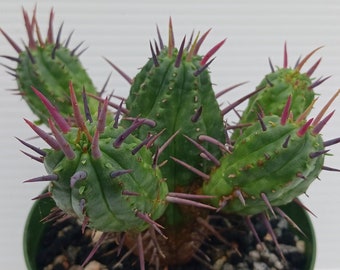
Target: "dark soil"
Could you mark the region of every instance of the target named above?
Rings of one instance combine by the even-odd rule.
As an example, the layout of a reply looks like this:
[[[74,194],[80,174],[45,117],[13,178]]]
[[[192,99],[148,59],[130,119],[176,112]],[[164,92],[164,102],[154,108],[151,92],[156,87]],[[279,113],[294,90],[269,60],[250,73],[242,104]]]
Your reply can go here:
[[[214,236],[207,236],[204,242],[192,260],[185,265],[162,267],[160,269],[173,270],[218,270],[257,269],[270,270],[279,269],[300,270],[305,268],[306,258],[304,252],[305,243],[306,239],[290,227],[284,219],[280,218],[272,219],[271,224],[277,236],[281,251],[285,258],[281,257],[270,235],[264,227],[262,221],[255,217],[252,221],[263,244],[258,243],[249,229],[241,218],[237,216],[215,216],[210,219],[210,224],[227,240],[228,244],[223,243]],[[79,270],[82,263],[93,248],[93,233],[87,229],[83,235],[81,227],[74,219],[69,219],[50,226],[50,230],[45,235],[42,241],[42,247],[37,259],[40,270]],[[139,261],[135,255],[129,255],[122,263],[116,264],[127,251],[123,249],[117,257],[118,248],[116,238],[112,237],[104,243],[93,257],[92,262],[83,269],[91,269],[120,269],[139,270]],[[154,270],[155,266],[149,265],[145,269]]]

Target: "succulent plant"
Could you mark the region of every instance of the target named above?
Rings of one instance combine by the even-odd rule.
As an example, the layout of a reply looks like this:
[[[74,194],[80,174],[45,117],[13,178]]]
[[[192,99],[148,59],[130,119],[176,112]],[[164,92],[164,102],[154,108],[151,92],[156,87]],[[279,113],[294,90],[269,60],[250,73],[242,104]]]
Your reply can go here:
[[[324,116],[333,101],[339,94],[339,89],[314,119],[308,117],[316,99],[313,88],[325,81],[327,77],[313,81],[311,76],[319,64],[320,59],[305,73],[300,72],[303,65],[317,50],[312,51],[293,68],[288,67],[286,45],[283,67],[275,70],[270,61],[271,71],[254,91],[220,110],[217,98],[237,86],[233,86],[215,94],[208,69],[213,55],[226,41],[221,41],[202,57],[198,52],[210,30],[202,35],[192,35],[187,44],[185,37],[178,49],[175,45],[172,23],[170,18],[168,46],[164,45],[158,28],[158,43],[150,43],[151,57],[137,75],[132,79],[111,62],[107,60],[131,85],[129,96],[118,104],[99,96],[76,54],[77,47],[73,50],[68,50],[69,39],[64,43],[60,42],[61,26],[55,42],[53,36],[53,12],[51,12],[49,28],[46,41],[42,40],[35,13],[30,21],[25,10],[24,17],[29,39],[24,51],[1,29],[3,35],[20,56],[16,57],[4,56],[18,63],[17,69],[10,68],[18,83],[18,90],[41,122],[49,126],[51,133],[28,120],[24,119],[35,133],[48,144],[49,148],[42,150],[23,140],[18,140],[37,154],[23,153],[44,164],[47,175],[26,180],[26,182],[49,181],[49,190],[35,199],[51,197],[57,206],[45,220],[57,220],[66,216],[73,216],[80,220],[84,231],[86,227],[103,232],[98,245],[113,234],[124,234],[122,243],[139,255],[141,269],[145,269],[145,259],[157,265],[170,265],[176,257],[178,263],[184,263],[190,259],[210,233],[222,238],[208,221],[208,214],[232,213],[244,216],[256,237],[256,231],[249,220],[251,216],[261,214],[269,231],[277,241],[265,213],[279,214],[295,225],[279,207],[290,202],[305,192],[322,170],[339,171],[324,165],[324,158],[328,151],[327,147],[340,142],[339,137],[325,142],[320,132],[333,115],[334,111]],[[248,104],[230,138],[228,132],[230,128],[224,121],[224,116],[248,99]],[[211,205],[196,201],[209,198]],[[96,246],[85,261],[84,266],[96,250]],[[112,113],[108,106],[113,106],[116,110]],[[33,38],[36,29],[38,42]],[[143,250],[146,240],[149,249]]]
[[[52,118],[49,122],[53,136],[45,133],[30,121],[26,120],[32,129],[50,145],[51,149],[41,150],[42,159],[48,175],[31,179],[25,182],[50,181],[49,194],[55,201],[58,208],[66,214],[76,216],[87,226],[104,232],[141,231],[147,228],[147,223],[140,217],[147,213],[152,220],[160,217],[164,211],[166,205],[165,200],[168,190],[157,167],[152,168],[152,153],[145,148],[141,148],[137,153],[133,150],[142,142],[136,138],[131,136],[120,127],[105,127],[105,119],[107,111],[107,101],[99,114],[97,120],[88,119],[84,120],[79,111],[74,90],[71,84],[71,99],[76,119],[77,127],[71,127],[62,116],[54,112],[55,108],[36,88],[34,91],[46,105],[47,109],[52,112]]]
[[[203,193],[217,196],[215,204],[224,211],[231,213],[235,212],[241,215],[252,215],[269,210],[273,212],[273,207],[287,204],[306,191],[310,184],[319,176],[324,164],[324,155],[329,151],[324,148],[334,141],[325,142],[320,134],[321,130],[332,116],[334,111],[321,120],[321,118],[329,104],[313,119],[305,120],[305,113],[293,120],[290,108],[293,96],[289,96],[281,115],[259,116],[258,121],[245,129],[242,134],[236,140],[231,154],[226,154],[221,160],[221,165],[213,171],[203,187]],[[338,91],[331,101],[338,95],[340,91]]]
[[[159,132],[160,136],[154,143],[158,164],[167,163],[161,167],[163,177],[165,177],[170,191],[174,191],[178,188],[188,187],[188,191],[194,181],[198,186],[200,179],[190,172],[168,157],[175,157],[185,162],[189,162],[203,171],[208,173],[214,164],[211,160],[202,161],[199,155],[201,151],[192,145],[192,139],[202,138],[200,144],[208,149],[206,150],[216,163],[221,155],[220,147],[203,141],[203,137],[211,137],[221,141],[225,140],[224,122],[212,85],[208,68],[212,61],[211,57],[225,43],[224,39],[216,45],[203,57],[197,53],[210,31],[208,31],[201,36],[192,34],[187,44],[184,37],[178,50],[175,45],[172,21],[170,17],[169,24],[169,33],[168,46],[165,45],[157,27],[158,41],[153,46],[150,41],[151,54],[152,56],[133,79],[128,79],[131,87],[126,103],[126,116],[152,119],[157,123],[153,130]],[[168,224],[180,223],[182,214],[177,214],[172,205],[168,210]],[[134,134],[140,138],[146,137],[149,132],[148,128],[141,127]],[[108,61],[115,69],[121,72],[112,62]]]
[[[72,32],[64,43],[61,41],[62,25],[60,27],[56,37],[54,37],[53,30],[54,11],[50,11],[49,25],[46,38],[43,38],[37,21],[35,9],[31,20],[26,12],[23,8],[23,15],[28,37],[28,42],[23,50],[16,43],[4,30],[0,29],[1,32],[18,54],[16,57],[10,56],[3,56],[13,61],[18,65],[14,68],[7,66],[9,73],[15,77],[18,87],[15,91],[22,96],[30,108],[38,117],[37,122],[48,125],[48,113],[46,109],[37,99],[31,88],[33,86],[44,94],[50,100],[54,103],[64,117],[72,115],[72,106],[69,98],[68,87],[70,80],[79,93],[85,89],[87,93],[97,94],[96,88],[93,84],[91,79],[79,60],[79,56],[84,51],[80,51],[81,43],[73,49],[68,48],[72,34]],[[90,109],[93,113],[97,110],[95,100],[89,100],[88,102]],[[83,98],[80,94],[77,98]]]
[[[159,158],[159,164],[168,159],[167,165],[161,170],[166,178],[170,190],[174,190],[177,186],[189,185],[194,180],[192,173],[184,169],[175,162],[168,160],[170,156],[175,156],[185,161],[190,161],[204,171],[209,172],[209,164],[203,163],[199,157],[199,150],[192,147],[192,143],[185,137],[196,138],[203,134],[221,140],[225,138],[223,119],[217,102],[208,70],[208,67],[212,61],[211,57],[223,44],[225,40],[221,41],[202,57],[198,52],[209,32],[204,33],[202,37],[196,36],[194,40],[193,34],[186,45],[186,37],[182,40],[179,50],[175,46],[173,27],[170,18],[169,25],[169,38],[168,43],[166,47],[158,30],[159,43],[154,45],[150,44],[152,56],[131,82],[131,87],[129,95],[126,101],[127,116],[153,118],[157,123],[155,130],[163,134],[155,143],[155,147],[161,148],[169,137],[176,135]],[[219,149],[203,142],[215,156],[221,155]],[[143,127],[138,130],[137,137],[145,137],[149,131]]]
[[[45,141],[51,148],[47,149],[40,149],[24,141],[19,139],[21,143],[38,153],[39,158],[27,153],[30,157],[43,163],[48,174],[30,179],[24,182],[35,182],[46,181],[50,182],[48,192],[37,198],[51,197],[55,201],[57,208],[46,218],[50,221],[65,216],[73,216],[82,222],[83,231],[86,227],[103,232],[103,242],[107,234],[125,232],[141,238],[141,233],[150,227],[164,237],[162,232],[163,226],[155,221],[162,216],[169,202],[195,206],[214,210],[214,207],[197,202],[194,199],[212,198],[208,196],[169,192],[166,182],[162,176],[158,166],[154,166],[151,151],[143,147],[143,142],[130,134],[142,124],[154,127],[154,121],[143,119],[136,119],[129,128],[125,129],[115,122],[107,126],[106,121],[108,98],[104,103],[95,121],[88,113],[85,120],[80,111],[73,85],[70,83],[70,96],[76,125],[70,126],[65,119],[45,96],[34,87],[33,90],[49,112],[50,116],[49,123],[52,135],[50,135],[29,120],[25,120],[35,133]],[[86,102],[84,111],[88,111]],[[141,242],[139,249],[143,250]],[[145,261],[141,257],[141,262]]]
[[[257,113],[265,115],[280,115],[289,96],[291,100],[290,110],[293,115],[298,116],[302,114],[306,109],[310,107],[313,102],[316,95],[314,89],[316,87],[329,78],[330,77],[320,78],[315,80],[311,77],[321,62],[321,57],[307,72],[302,72],[303,67],[313,54],[318,51],[321,47],[317,48],[312,51],[301,60],[298,60],[294,68],[288,67],[288,58],[287,47],[285,43],[284,50],[284,55],[283,66],[275,69],[270,59],[269,61],[271,69],[271,73],[265,75],[263,79],[256,88],[261,90],[261,91],[250,97],[246,107],[240,116],[239,126],[245,125],[256,122],[258,118]],[[242,132],[242,129],[236,129],[231,138],[234,139]]]

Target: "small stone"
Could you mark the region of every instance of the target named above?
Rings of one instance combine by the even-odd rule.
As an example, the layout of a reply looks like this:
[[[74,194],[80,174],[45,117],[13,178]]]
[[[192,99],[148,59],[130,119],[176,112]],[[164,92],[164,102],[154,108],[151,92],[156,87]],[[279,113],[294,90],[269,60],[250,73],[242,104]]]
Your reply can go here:
[[[228,263],[226,263],[225,265],[224,263],[222,270],[235,270],[234,266]]]
[[[253,262],[254,261],[259,261],[261,257],[259,252],[257,250],[253,250],[249,252],[249,255]]]
[[[299,252],[298,248],[295,246],[288,245],[282,244],[280,244],[280,248],[284,255],[285,253],[285,255],[288,254],[298,252]]]
[[[63,255],[60,255],[58,256],[54,259],[53,266],[54,264],[53,269],[68,269],[70,267],[67,257]]]
[[[263,243],[260,243],[256,244],[256,250],[260,252],[264,252],[267,248],[266,247]]]
[[[236,267],[237,270],[249,270],[249,268],[247,264],[248,263],[242,262],[241,262],[237,264]]]
[[[280,261],[276,261],[274,265],[275,269],[279,270],[283,270],[284,268],[284,266]]]
[[[266,263],[262,262],[254,262],[253,266],[253,270],[270,270],[270,269]]]
[[[222,256],[222,257],[216,260],[212,268],[214,270],[221,270],[223,266],[227,259],[226,256]]]
[[[108,270],[108,268],[104,265],[103,265],[96,261],[92,261],[83,269],[86,270]]]
[[[300,240],[296,242],[296,246],[299,252],[304,253],[305,253],[305,249],[306,249],[305,245],[305,241]]]
[[[272,237],[268,232],[264,237],[263,239],[266,241],[271,242],[273,241],[273,238]]]
[[[273,265],[278,261],[279,261],[278,257],[274,253],[270,253],[268,257],[268,264]]]

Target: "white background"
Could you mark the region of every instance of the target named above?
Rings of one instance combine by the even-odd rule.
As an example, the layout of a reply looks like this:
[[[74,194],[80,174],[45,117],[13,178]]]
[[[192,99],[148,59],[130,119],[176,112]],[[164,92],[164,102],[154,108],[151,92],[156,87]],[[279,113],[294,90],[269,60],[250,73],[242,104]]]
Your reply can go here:
[[[172,16],[177,45],[185,34],[190,35],[192,29],[204,31],[213,28],[200,52],[204,54],[209,48],[224,38],[228,38],[210,69],[216,92],[236,83],[246,81],[250,82],[225,97],[224,102],[231,101],[252,90],[269,70],[268,56],[275,65],[282,65],[283,45],[287,40],[289,55],[289,63],[293,66],[298,57],[321,45],[325,45],[306,66],[305,71],[321,56],[323,60],[314,77],[333,75],[332,78],[316,89],[322,95],[315,108],[315,113],[340,86],[340,2],[335,0],[311,1],[286,0],[282,1],[219,1],[215,0],[205,1],[198,0],[192,1],[141,1],[135,0],[115,1],[38,1],[0,0],[0,27],[10,34],[21,46],[26,37],[21,11],[23,5],[30,13],[38,3],[38,18],[42,31],[46,30],[49,10],[53,6],[56,13],[56,28],[64,21],[64,37],[75,29],[73,45],[77,45],[81,41],[85,40],[85,47],[89,47],[81,59],[97,86],[101,87],[111,69],[102,57],[107,57],[133,77],[150,55],[148,42],[156,37],[155,25],[158,24],[163,36],[167,39],[167,27],[169,16]],[[25,269],[22,253],[22,233],[26,216],[32,204],[31,198],[37,195],[45,185],[35,184],[23,184],[22,180],[44,174],[42,166],[24,156],[18,150],[24,148],[13,137],[17,136],[24,139],[29,137],[33,134],[21,118],[35,119],[19,96],[15,96],[5,90],[16,86],[14,81],[0,66],[0,169],[0,227],[0,265],[2,269]],[[324,172],[320,175],[321,181],[315,181],[308,192],[309,198],[303,196],[302,199],[319,218],[312,218],[317,235],[318,247],[316,269],[339,269],[340,263],[340,219],[339,215],[340,197],[340,174]],[[340,109],[323,131],[325,140],[340,136]],[[117,94],[127,96],[129,85],[113,71],[109,90],[115,89]],[[327,165],[339,168],[340,145],[336,145],[331,152],[336,156],[327,158]],[[0,36],[0,55],[15,55],[14,51],[7,43],[4,38]],[[340,97],[332,107],[336,108],[340,107]],[[1,59],[2,63],[11,64],[5,60]]]

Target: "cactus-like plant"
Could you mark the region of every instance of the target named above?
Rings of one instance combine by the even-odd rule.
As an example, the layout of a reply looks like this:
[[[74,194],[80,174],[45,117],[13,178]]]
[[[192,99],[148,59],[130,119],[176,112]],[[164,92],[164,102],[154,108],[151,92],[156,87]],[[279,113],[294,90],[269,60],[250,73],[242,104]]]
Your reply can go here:
[[[324,108],[315,119],[305,120],[304,113],[295,119],[293,119],[290,108],[291,104],[291,96],[289,96],[281,115],[262,116],[258,115],[258,122],[245,129],[234,143],[232,153],[225,155],[221,161],[221,165],[213,171],[203,187],[203,192],[207,194],[213,194],[217,196],[215,203],[220,206],[222,210],[230,213],[235,212],[242,215],[252,215],[268,210],[274,211],[272,207],[287,204],[306,191],[308,187],[318,176],[323,168],[324,160],[324,155],[329,151],[324,149],[331,144],[332,140],[328,142],[323,141],[320,131],[331,117],[334,111],[321,120],[322,115],[326,112]],[[338,95],[340,91],[338,91],[331,101]]]
[[[25,120],[37,135],[47,142],[49,149],[40,149],[20,139],[18,140],[40,156],[24,153],[45,165],[47,175],[29,179],[25,182],[49,181],[49,191],[37,198],[52,197],[58,207],[48,216],[47,220],[55,220],[66,215],[75,216],[86,227],[104,232],[99,244],[111,233],[123,233],[126,245],[133,251],[136,245],[142,270],[146,259],[156,264],[184,263],[190,259],[204,240],[205,234],[212,233],[220,237],[217,231],[204,220],[211,210],[218,208],[224,213],[234,213],[245,217],[252,231],[256,235],[249,219],[253,215],[268,212],[277,213],[291,221],[279,208],[303,193],[319,174],[321,170],[338,170],[324,166],[324,157],[328,151],[326,147],[338,143],[340,138],[324,141],[320,133],[333,114],[324,115],[339,91],[333,97],[313,120],[308,118],[314,102],[313,88],[323,82],[322,78],[313,82],[310,78],[320,61],[315,64],[305,73],[300,72],[303,65],[316,50],[305,57],[294,69],[288,68],[286,47],[283,67],[272,71],[259,85],[256,90],[221,110],[216,99],[220,94],[215,95],[208,70],[212,55],[222,46],[224,40],[217,44],[203,57],[198,52],[209,31],[200,37],[191,37],[188,44],[184,38],[178,50],[175,46],[172,23],[170,18],[168,46],[164,45],[158,29],[159,42],[151,46],[151,57],[133,80],[112,63],[108,61],[131,85],[130,93],[126,100],[126,107],[98,97],[90,79],[76,57],[74,52],[67,49],[68,40],[63,47],[60,41],[61,28],[54,43],[52,32],[53,12],[46,41],[42,41],[34,12],[31,22],[24,10],[25,23],[30,40],[24,52],[2,29],[2,33],[19,55],[19,58],[7,57],[19,63],[14,70],[20,92],[41,121],[49,126],[52,134],[48,133],[29,120]],[[246,99],[248,104],[240,119],[241,132],[236,129],[230,140],[223,117]],[[205,232],[196,239],[192,228],[197,226]],[[197,199],[211,199],[213,206],[198,202]],[[267,217],[263,215],[268,229],[276,242]],[[146,239],[150,241],[148,250],[142,249]],[[34,41],[33,29],[37,31],[38,42]],[[114,113],[109,110],[109,104],[117,109]],[[170,262],[174,257],[178,258],[178,262]],[[177,209],[172,203],[181,204]]]
[[[81,43],[73,49],[68,49],[72,33],[63,43],[61,34],[63,25],[60,26],[56,38],[54,35],[53,25],[54,15],[53,9],[50,13],[49,24],[46,39],[42,35],[37,21],[35,9],[31,20],[26,12],[23,8],[23,15],[28,37],[28,41],[23,50],[16,43],[4,30],[0,29],[0,31],[18,54],[18,56],[3,56],[17,63],[15,68],[7,66],[10,74],[14,76],[17,82],[17,87],[16,92],[21,95],[31,109],[38,117],[37,123],[43,123],[48,125],[48,113],[46,109],[37,99],[31,88],[33,86],[44,94],[50,100],[54,103],[64,117],[72,115],[72,108],[68,90],[69,81],[72,80],[74,86],[80,93],[84,89],[89,93],[96,95],[97,91],[91,79],[79,60],[79,56],[84,51],[80,51]],[[97,110],[97,103],[93,100],[88,101],[90,109],[93,113]],[[77,98],[83,98],[79,94]]]
[[[261,91],[250,97],[246,107],[240,116],[239,126],[245,125],[256,122],[258,118],[257,113],[264,115],[280,115],[289,96],[290,96],[290,109],[292,114],[296,116],[301,115],[307,108],[311,108],[311,104],[314,102],[315,94],[314,88],[322,83],[330,77],[320,78],[315,80],[311,77],[322,60],[320,58],[307,72],[302,72],[302,68],[310,57],[322,47],[320,47],[312,51],[301,60],[298,60],[294,68],[288,67],[288,56],[287,47],[285,43],[284,50],[284,55],[283,66],[275,68],[269,59],[271,72],[264,77],[257,87]],[[242,131],[242,129],[236,129],[231,136],[234,141]]]
[[[192,35],[187,44],[184,37],[179,48],[175,46],[173,27],[170,18],[169,25],[169,38],[168,43],[166,47],[158,30],[159,43],[154,45],[150,44],[152,56],[133,80],[129,95],[126,101],[126,108],[130,117],[143,117],[154,119],[157,123],[155,130],[164,133],[155,144],[156,148],[164,144],[167,139],[176,133],[176,137],[172,141],[170,146],[165,149],[163,154],[159,158],[160,164],[170,156],[175,156],[185,161],[189,161],[207,173],[211,166],[201,161],[198,149],[193,149],[192,144],[183,135],[193,138],[197,138],[202,134],[213,137],[219,140],[224,140],[225,136],[223,119],[217,102],[208,70],[208,66],[212,61],[211,57],[223,44],[225,40],[221,41],[202,57],[198,52],[209,32],[204,33],[201,37]],[[169,159],[168,164],[164,166],[163,174],[167,179],[170,190],[174,190],[178,186],[188,185],[194,180],[192,174]],[[219,148],[202,142],[218,160],[220,153]],[[149,131],[142,127],[138,131],[138,137],[145,137]]]
[[[131,135],[131,132],[143,124],[154,127],[154,121],[145,119],[136,119],[129,128],[125,129],[119,126],[117,122],[106,125],[108,98],[104,103],[95,120],[88,113],[85,119],[80,111],[73,86],[70,82],[70,97],[76,125],[70,126],[63,117],[44,95],[34,88],[34,92],[45,106],[50,115],[49,123],[52,134],[51,136],[29,120],[24,121],[52,148],[48,149],[39,149],[19,139],[23,144],[42,156],[33,159],[43,162],[48,175],[41,176],[26,180],[25,182],[35,182],[46,181],[50,182],[48,192],[40,197],[50,197],[55,201],[57,208],[51,214],[48,219],[58,218],[62,216],[73,216],[82,222],[83,230],[87,227],[103,232],[103,239],[109,233],[125,232],[138,237],[139,251],[142,255],[141,233],[150,227],[164,237],[161,231],[163,226],[155,221],[162,216],[169,202],[190,205],[214,210],[214,207],[197,202],[192,199],[210,198],[210,196],[195,195],[182,193],[168,192],[168,187],[158,167],[154,165],[151,151],[145,148],[142,141]],[[86,102],[84,111],[88,111]],[[141,258],[142,267],[144,259]]]

